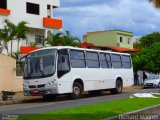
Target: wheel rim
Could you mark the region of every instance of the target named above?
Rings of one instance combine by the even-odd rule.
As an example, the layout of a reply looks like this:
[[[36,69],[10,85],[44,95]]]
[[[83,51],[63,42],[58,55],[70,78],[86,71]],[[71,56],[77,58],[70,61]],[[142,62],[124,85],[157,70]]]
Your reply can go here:
[[[80,93],[80,88],[78,87],[74,87],[73,92],[77,97]]]

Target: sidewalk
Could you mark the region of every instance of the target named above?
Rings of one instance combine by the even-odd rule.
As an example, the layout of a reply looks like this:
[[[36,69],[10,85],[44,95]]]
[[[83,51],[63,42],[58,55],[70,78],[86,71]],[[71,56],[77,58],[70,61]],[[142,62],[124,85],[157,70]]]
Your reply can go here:
[[[4,101],[2,99],[2,95],[0,92],[0,106],[3,105],[7,105],[14,104],[23,103],[25,101],[29,101],[39,99],[43,97],[39,96],[24,96],[23,92],[18,92],[13,96],[12,100]]]
[[[35,99],[40,99],[43,97],[41,96],[24,96],[23,92],[17,92],[13,97],[13,99],[11,100],[6,101],[2,101],[2,94],[0,94],[0,106],[3,105],[14,104],[23,103],[24,101],[28,102],[27,101],[37,100]],[[129,87],[123,88],[123,93],[131,92],[142,89],[144,87],[142,86],[133,86]]]

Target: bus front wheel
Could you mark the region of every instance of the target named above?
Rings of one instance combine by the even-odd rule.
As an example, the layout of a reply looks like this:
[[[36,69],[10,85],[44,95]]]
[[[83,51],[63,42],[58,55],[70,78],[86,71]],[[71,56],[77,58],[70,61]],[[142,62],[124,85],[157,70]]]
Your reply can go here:
[[[122,93],[123,84],[121,80],[117,80],[116,83],[116,88],[112,89],[111,88],[111,93],[114,94],[118,94]]]
[[[81,97],[82,95],[82,85],[77,82],[76,81],[73,85],[73,90],[71,94],[70,95],[71,98],[73,99],[77,99]]]

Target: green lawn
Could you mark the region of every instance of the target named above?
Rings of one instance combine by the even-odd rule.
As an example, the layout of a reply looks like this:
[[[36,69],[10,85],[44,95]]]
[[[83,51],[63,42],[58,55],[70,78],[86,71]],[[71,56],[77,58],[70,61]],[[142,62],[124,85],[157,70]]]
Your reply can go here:
[[[56,111],[46,113],[39,115],[24,116],[19,118],[21,120],[99,120],[105,118],[106,118],[124,113],[129,112],[147,107],[160,104],[160,98],[131,98],[133,99],[128,98],[128,99],[119,100],[110,102],[106,102],[92,105],[90,105],[79,107],[68,109]]]

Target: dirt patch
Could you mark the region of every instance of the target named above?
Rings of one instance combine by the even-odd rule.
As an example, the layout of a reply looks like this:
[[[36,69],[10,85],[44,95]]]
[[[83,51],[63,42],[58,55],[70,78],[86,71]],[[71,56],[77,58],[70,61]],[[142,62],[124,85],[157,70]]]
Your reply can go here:
[[[139,85],[137,86],[132,86],[123,88],[123,91],[124,93],[136,91],[144,88],[144,86],[143,85]]]

